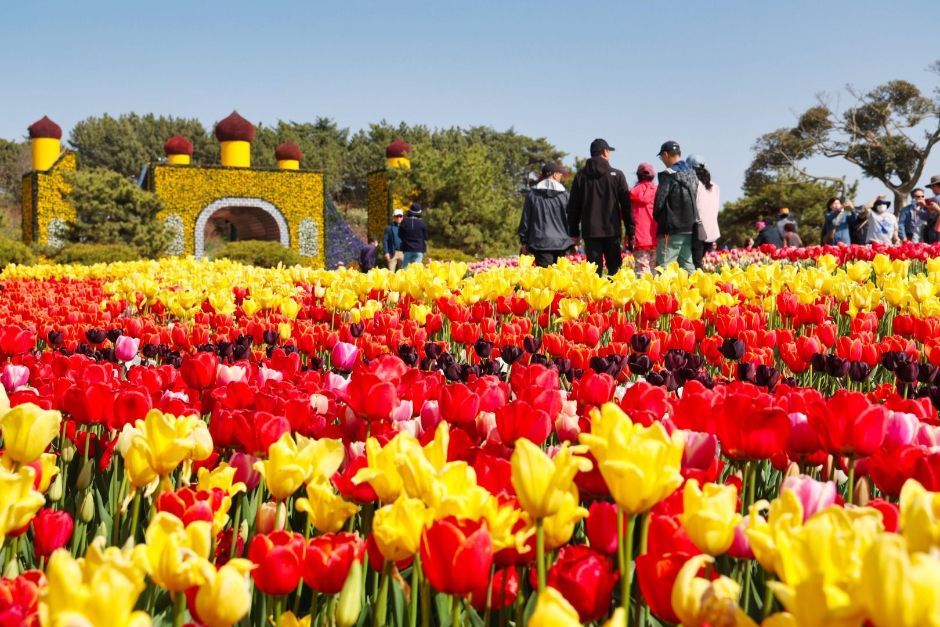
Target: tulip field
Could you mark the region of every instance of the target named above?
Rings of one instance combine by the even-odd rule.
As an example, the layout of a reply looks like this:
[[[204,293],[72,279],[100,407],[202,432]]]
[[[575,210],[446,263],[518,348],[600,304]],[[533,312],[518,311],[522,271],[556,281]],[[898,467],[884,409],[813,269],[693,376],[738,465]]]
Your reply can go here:
[[[563,259],[551,269],[534,268],[530,257],[513,262],[413,264],[401,272],[249,267],[226,261],[165,260],[90,266],[8,266],[0,275],[0,556],[0,625],[77,626],[506,626],[629,625],[916,626],[940,624],[940,246],[906,244],[899,247],[834,247],[710,254],[707,269],[690,275],[672,266],[653,279],[627,269],[603,279],[586,263]]]

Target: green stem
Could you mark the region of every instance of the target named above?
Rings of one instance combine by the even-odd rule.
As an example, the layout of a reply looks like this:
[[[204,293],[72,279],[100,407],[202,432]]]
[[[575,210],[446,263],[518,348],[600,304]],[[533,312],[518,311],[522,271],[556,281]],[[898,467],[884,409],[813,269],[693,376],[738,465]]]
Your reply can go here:
[[[181,592],[172,592],[173,606],[173,627],[182,627],[184,622],[185,606],[185,594]]]
[[[136,535],[140,511],[141,495],[140,489],[136,489],[134,495],[131,522],[130,537],[136,545]]]
[[[749,508],[753,504],[755,500],[756,480],[757,462],[752,460],[752,461],[747,462],[746,468],[747,478],[747,495],[746,508]]]
[[[452,627],[462,627],[463,623],[463,617],[461,611],[460,597],[457,595],[452,595],[451,618],[452,616]]]
[[[744,580],[744,594],[743,592],[744,601],[743,605],[745,613],[749,612],[752,581],[751,578],[751,561],[749,560],[744,562],[743,574]]]
[[[767,619],[770,615],[773,607],[774,599],[772,588],[769,585],[771,577],[765,580],[765,587],[764,602],[762,612],[762,622]]]
[[[488,626],[490,621],[492,601],[493,586],[494,582],[496,566],[494,562],[491,566],[487,588],[485,608],[483,623],[484,625]]]
[[[409,627],[416,627],[417,623],[417,619],[419,599],[420,575],[421,568],[420,555],[415,556],[412,566],[409,608]]]
[[[855,484],[855,471],[854,462],[851,455],[847,457],[848,473],[848,479],[846,499],[845,500],[850,504],[854,504],[855,500],[854,490]]]
[[[540,518],[536,520],[536,546],[537,568],[538,591],[540,595],[544,590],[546,586],[546,580],[544,546],[544,533],[543,520]]]
[[[236,508],[233,520],[232,537],[230,548],[230,558],[236,557],[237,549],[237,542],[239,535],[239,529],[241,522],[241,517],[243,504],[246,497],[243,495],[238,495],[238,501],[236,504]]]
[[[624,514],[618,505],[618,532],[623,530],[624,522],[622,517],[626,516],[626,532],[622,535],[618,535],[618,545],[622,546],[621,583],[621,604],[625,612],[624,627],[629,627],[630,617],[630,601],[632,581],[633,540],[636,517],[630,514]]]
[[[389,576],[393,562],[387,561],[381,575],[381,581],[376,600],[375,611],[375,620],[374,625],[377,627],[384,627],[386,624],[388,591],[389,587]]]
[[[281,615],[283,610],[284,596],[279,595],[274,598],[273,614],[273,618],[275,627],[279,627]]]

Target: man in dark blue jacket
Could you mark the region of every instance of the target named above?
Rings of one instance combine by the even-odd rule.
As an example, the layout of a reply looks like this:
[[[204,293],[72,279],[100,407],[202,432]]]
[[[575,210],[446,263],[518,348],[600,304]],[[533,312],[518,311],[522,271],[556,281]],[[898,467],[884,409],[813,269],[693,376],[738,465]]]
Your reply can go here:
[[[426,252],[427,226],[421,217],[423,212],[421,206],[414,202],[409,210],[408,214],[399,226],[399,236],[401,240],[401,249],[403,253],[402,270],[412,263],[421,263]]]
[[[655,195],[653,216],[657,226],[658,245],[657,250],[657,266],[661,267],[677,260],[680,266],[691,274],[695,270],[692,257],[692,242],[693,232],[699,220],[696,203],[698,179],[695,173],[682,158],[679,144],[674,141],[666,141],[660,148],[659,156],[666,169],[658,175],[659,184]]]
[[[542,178],[527,194],[518,229],[522,254],[533,254],[536,266],[547,267],[554,264],[572,244],[571,238],[568,234],[566,209],[569,201],[569,194],[559,180],[568,172],[561,166],[554,163],[548,163],[542,167]]]
[[[403,258],[399,233],[399,227],[404,217],[403,209],[395,209],[393,213],[393,220],[392,224],[388,225],[383,236],[383,246],[384,254],[389,270],[393,272],[402,264]]]

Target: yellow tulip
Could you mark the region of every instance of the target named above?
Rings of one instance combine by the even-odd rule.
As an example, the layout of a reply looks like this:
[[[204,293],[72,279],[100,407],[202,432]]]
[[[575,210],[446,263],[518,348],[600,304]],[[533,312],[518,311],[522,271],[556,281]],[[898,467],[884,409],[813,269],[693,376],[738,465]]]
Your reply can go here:
[[[586,309],[587,303],[581,299],[573,298],[562,298],[558,304],[558,309],[559,317],[563,320],[578,320]]]
[[[745,531],[746,536],[758,562],[765,570],[776,574],[780,571],[778,545],[782,542],[781,538],[792,528],[801,526],[803,522],[803,508],[798,498],[793,490],[788,489],[783,491],[779,497],[769,504],[769,514],[766,519],[757,513],[768,506],[767,501],[760,501],[751,506]]]
[[[263,476],[269,491],[276,500],[285,500],[307,481],[328,481],[344,461],[345,451],[341,442],[331,439],[311,440],[298,435],[296,443],[289,432],[283,434],[276,442],[270,445],[267,460],[255,462],[254,466]]]
[[[14,472],[0,466],[0,546],[3,542],[7,534],[25,527],[32,519],[45,502],[43,495],[34,489],[35,471],[32,467],[22,466]]]
[[[39,610],[41,624],[58,626],[105,625],[120,627],[148,627],[151,623],[150,617],[144,612],[133,610],[138,598],[145,586],[142,575],[113,563],[106,559],[99,562],[74,559],[67,550],[60,549],[51,556],[46,569],[47,584],[40,595]]]
[[[138,420],[136,424],[137,433],[132,437],[132,446],[137,445],[153,471],[163,478],[171,473],[185,460],[190,459],[198,461],[207,458],[213,452],[212,441],[206,423],[199,417],[191,416],[179,417],[164,413],[157,409],[151,409],[143,420]]]
[[[387,561],[397,561],[412,556],[417,552],[424,527],[429,518],[429,513],[421,500],[401,496],[390,505],[387,505],[376,511],[373,520],[373,533],[377,547]]]
[[[203,490],[210,491],[217,488],[222,490],[230,496],[234,496],[239,493],[246,492],[246,485],[242,482],[235,482],[236,469],[225,462],[221,462],[218,466],[211,470],[204,467],[199,468],[197,474],[197,490]]]
[[[554,514],[543,519],[545,550],[553,550],[567,544],[571,538],[576,524],[587,517],[589,513],[587,509],[579,505],[579,494],[576,486],[572,484],[570,490],[564,498],[560,509]]]
[[[143,488],[154,482],[158,476],[156,472],[151,468],[148,458],[142,445],[131,442],[124,455],[124,465],[129,481],[134,488]]]
[[[409,310],[409,318],[417,323],[418,325],[423,326],[426,324],[427,316],[431,313],[431,309],[427,306],[416,303],[411,303]]]
[[[648,427],[632,423],[627,415],[615,404],[607,403],[599,410],[593,410],[591,420],[591,433],[582,433],[579,441],[587,446],[597,461],[600,472],[619,507],[630,516],[647,511],[674,492],[682,484],[683,478],[680,472],[684,441],[680,431],[670,436],[661,423],[656,422]]]
[[[321,533],[334,533],[339,531],[343,526],[348,518],[358,512],[360,507],[347,501],[337,494],[329,483],[323,482],[309,482],[306,486],[307,498],[301,498],[297,499],[295,506],[298,511],[307,513],[309,522]]]
[[[555,294],[550,289],[534,288],[525,297],[531,308],[536,311],[541,311],[547,308],[553,302]]]
[[[909,548],[913,552],[925,552],[935,548],[940,548],[940,493],[928,492],[920,483],[913,479],[908,479],[902,487],[899,501],[900,509],[900,526]]]
[[[889,625],[901,627],[937,624],[940,620],[940,557],[923,553],[909,554],[907,544],[902,536],[895,534],[882,534],[875,540],[864,558],[861,581],[862,589],[861,597],[865,603],[868,618],[876,625]]]
[[[278,627],[310,627],[312,623],[311,622],[312,616],[309,614],[303,617],[297,617],[293,612],[287,611],[282,613],[280,619]]]
[[[208,560],[211,548],[211,523],[204,521],[195,521],[186,526],[174,516],[165,512],[158,512],[146,530],[146,545],[144,556],[147,572],[157,585],[173,592],[182,592],[193,586],[202,586],[207,580],[207,572],[214,568]]]
[[[697,577],[697,573],[704,565],[713,563],[714,559],[707,555],[698,555],[689,559],[680,570],[673,585],[671,600],[673,609],[684,627],[698,627],[706,625],[757,626],[738,605],[740,586],[736,581],[724,576],[711,580]]]
[[[9,411],[10,407],[9,399],[3,386],[0,386],[0,417],[2,417],[5,413]]]
[[[216,572],[210,572],[208,579],[198,590],[195,601],[196,609],[203,623],[208,627],[229,627],[242,619],[249,611],[251,604],[251,586],[249,573],[254,566],[249,560],[236,558],[230,560]]]
[[[547,587],[538,596],[535,608],[527,624],[528,627],[581,627],[578,613],[572,605],[566,600],[562,594],[552,587]]]
[[[499,499],[490,495],[482,509],[482,516],[486,521],[493,542],[494,552],[511,547],[521,554],[528,552],[527,542],[535,533],[535,526],[529,523],[521,530],[514,532],[513,529],[520,518],[527,518],[526,514],[511,503],[500,504]]]
[[[590,460],[574,455],[581,450],[570,447],[566,441],[552,459],[537,446],[525,438],[517,440],[511,460],[511,480],[516,492],[521,507],[534,519],[544,518],[558,512],[563,506],[573,484],[573,480],[578,471],[588,472],[592,466]]]
[[[21,464],[31,463],[39,458],[59,432],[62,417],[60,411],[50,410],[45,410],[31,403],[26,403],[17,406],[5,413],[0,420],[4,447],[4,455]]]
[[[38,460],[40,466],[39,477],[39,483],[34,488],[41,493],[46,493],[49,489],[53,481],[59,473],[58,462],[58,455],[51,453],[42,453]],[[20,465],[14,460],[5,456],[0,456],[0,466],[14,474],[18,469]]]
[[[743,517],[736,512],[737,500],[737,490],[735,486],[710,483],[704,485],[704,489],[700,489],[697,480],[691,479],[686,483],[683,495],[684,510],[678,519],[694,544],[703,552],[713,556],[721,555],[730,547],[734,539],[735,529]]]
[[[421,447],[416,438],[408,433],[403,431],[396,434],[383,448],[374,437],[366,440],[366,453],[368,466],[359,470],[353,478],[354,484],[368,482],[375,491],[380,501],[384,503],[390,503],[396,500],[403,490],[403,483],[402,478],[398,471],[398,459],[413,454],[421,455]]]

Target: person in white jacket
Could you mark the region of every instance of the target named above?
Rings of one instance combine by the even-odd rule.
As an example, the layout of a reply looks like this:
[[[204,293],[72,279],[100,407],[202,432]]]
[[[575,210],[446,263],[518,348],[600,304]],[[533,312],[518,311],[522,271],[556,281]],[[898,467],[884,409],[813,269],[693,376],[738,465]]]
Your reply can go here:
[[[695,173],[700,183],[697,188],[696,201],[698,212],[698,218],[692,242],[692,257],[695,268],[701,268],[705,253],[720,236],[718,221],[718,215],[720,208],[720,186],[712,180],[704,158],[699,155],[690,155],[686,161]]]

